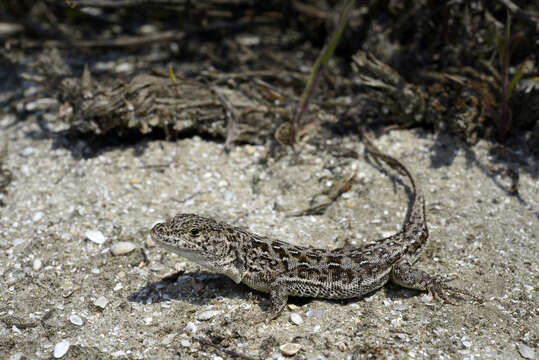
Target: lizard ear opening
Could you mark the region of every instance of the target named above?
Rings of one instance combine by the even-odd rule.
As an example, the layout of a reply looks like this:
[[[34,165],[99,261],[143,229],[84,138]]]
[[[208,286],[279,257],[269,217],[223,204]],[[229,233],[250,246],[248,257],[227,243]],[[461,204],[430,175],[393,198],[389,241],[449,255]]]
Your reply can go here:
[[[197,228],[192,228],[189,233],[191,237],[198,237],[200,234],[200,230]]]

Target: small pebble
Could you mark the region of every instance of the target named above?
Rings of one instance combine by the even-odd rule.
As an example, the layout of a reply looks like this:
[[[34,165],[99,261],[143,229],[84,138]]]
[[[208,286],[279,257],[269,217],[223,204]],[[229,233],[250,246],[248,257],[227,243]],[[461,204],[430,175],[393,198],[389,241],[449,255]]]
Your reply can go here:
[[[189,347],[191,346],[191,342],[187,339],[181,339],[180,341],[180,345],[183,347]]]
[[[35,150],[31,147],[26,147],[20,151],[20,155],[24,157],[27,157],[33,154]]]
[[[179,272],[184,272],[187,264],[184,262],[178,262],[174,264],[174,269]]]
[[[307,354],[306,360],[323,360],[327,359],[321,354],[317,353],[313,353],[308,355]]]
[[[18,352],[16,353],[15,353],[8,358],[8,360],[21,360],[22,358],[22,354],[23,356],[22,352]]]
[[[112,254],[116,256],[121,255],[127,254],[132,251],[136,248],[135,244],[131,242],[117,242],[111,246],[111,250]]]
[[[70,315],[69,319],[72,324],[79,326],[83,325],[83,322],[80,316],[76,314],[71,314],[73,315]]]
[[[15,247],[21,244],[26,243],[24,242],[26,241],[21,238],[15,238],[13,241],[13,246],[15,246]]]
[[[53,354],[54,358],[62,358],[67,352],[70,346],[70,344],[67,340],[63,340],[58,343],[55,346]]]
[[[108,301],[104,296],[100,296],[99,298],[94,301],[94,305],[102,309],[103,309],[107,306],[108,302]]]
[[[526,359],[536,359],[535,354],[535,350],[531,347],[521,342],[519,343],[518,344],[518,350],[521,356]]]
[[[305,315],[308,317],[319,317],[323,315],[325,311],[322,309],[310,309],[312,310],[308,310]]]
[[[245,144],[244,149],[248,154],[253,154],[256,150],[256,148],[254,146],[250,145],[246,145]]]
[[[147,238],[145,241],[145,245],[149,248],[155,247],[156,245],[156,244],[151,238]]]
[[[123,287],[122,283],[117,283],[113,289],[113,291],[118,291],[122,289]]]
[[[151,266],[151,270],[157,272],[164,270],[166,268],[163,265],[159,264],[155,264]]]
[[[134,67],[134,65],[130,63],[125,62],[123,63],[119,63],[115,66],[114,71],[118,73],[125,73],[132,72]]]
[[[226,191],[223,197],[224,201],[229,201],[233,199],[234,197],[233,193],[229,191]]]
[[[35,260],[34,258],[33,264],[32,266],[34,271],[36,271],[36,272],[40,270],[42,266],[42,260],[40,258],[36,258]]]
[[[220,313],[220,311],[214,310],[210,310],[200,313],[197,317],[197,319],[201,321],[206,321],[212,318]]]
[[[408,340],[406,339],[408,339],[406,334],[400,333],[396,333],[395,336],[401,340],[406,341]]]
[[[172,343],[176,335],[175,333],[172,333],[167,335],[162,339],[161,344],[164,345],[168,345]]]
[[[42,98],[35,101],[30,102],[26,104],[25,109],[28,111],[44,110],[49,109],[58,105],[58,101],[56,99],[52,98]]]
[[[194,335],[197,331],[198,330],[196,325],[192,322],[188,322],[186,326],[185,325],[185,330],[189,332],[190,334]]]
[[[300,344],[292,343],[288,343],[281,345],[279,349],[284,355],[291,356],[295,355],[301,348],[301,346]]]
[[[90,230],[85,233],[86,238],[91,241],[97,244],[101,244],[105,243],[106,239],[104,235],[100,231],[96,230]]]
[[[298,325],[298,326],[303,324],[303,320],[301,316],[297,313],[291,313],[290,316],[290,320],[293,324]]]
[[[39,211],[41,212],[37,212],[33,215],[32,220],[35,222],[37,222],[43,218],[45,214],[44,213],[44,212]]]

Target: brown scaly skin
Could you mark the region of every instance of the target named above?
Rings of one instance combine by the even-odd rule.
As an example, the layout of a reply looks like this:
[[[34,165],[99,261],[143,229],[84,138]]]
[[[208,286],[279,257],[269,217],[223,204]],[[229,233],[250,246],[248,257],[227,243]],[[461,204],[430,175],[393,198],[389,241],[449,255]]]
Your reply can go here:
[[[331,250],[296,246],[285,242],[254,234],[243,229],[193,214],[178,214],[168,222],[156,224],[150,232],[152,239],[165,248],[214,272],[226,275],[237,283],[241,282],[256,290],[269,293],[271,302],[269,314],[264,318],[268,321],[278,316],[286,304],[289,296],[297,296],[332,299],[345,299],[359,297],[379,288],[389,281],[408,288],[429,291],[436,299],[451,303],[449,295],[465,295],[479,301],[478,297],[465,290],[447,286],[446,281],[413,267],[428,238],[424,199],[408,169],[398,160],[381,152],[367,140],[366,149],[369,153],[407,176],[411,182],[413,193],[409,219],[399,233],[352,249],[342,248]]]

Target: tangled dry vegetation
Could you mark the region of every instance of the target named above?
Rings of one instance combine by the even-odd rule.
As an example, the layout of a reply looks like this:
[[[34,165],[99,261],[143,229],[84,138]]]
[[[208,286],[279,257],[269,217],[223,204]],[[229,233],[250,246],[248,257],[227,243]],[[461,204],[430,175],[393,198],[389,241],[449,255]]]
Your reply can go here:
[[[311,66],[335,25],[340,2],[331,1],[244,1],[122,0],[50,0],[45,2],[7,1],[0,8],[6,19],[0,33],[3,43],[1,54],[3,72],[8,74],[0,102],[19,113],[33,113],[45,121],[47,129],[57,134],[151,133],[166,137],[197,133],[234,142],[263,143],[271,139],[279,125],[291,121]],[[298,131],[299,135],[317,141],[367,124],[388,130],[397,127],[420,126],[454,134],[467,142],[474,143],[480,138],[528,143],[531,149],[539,149],[539,93],[537,59],[539,52],[539,10],[535,1],[520,1],[518,6],[510,1],[475,1],[442,3],[434,1],[372,1],[357,3],[349,15],[349,21],[333,59],[324,73]],[[496,32],[508,35],[505,54],[501,54],[496,42]],[[512,75],[520,70],[522,74],[509,97],[506,90]],[[508,30],[508,15],[512,19]]]

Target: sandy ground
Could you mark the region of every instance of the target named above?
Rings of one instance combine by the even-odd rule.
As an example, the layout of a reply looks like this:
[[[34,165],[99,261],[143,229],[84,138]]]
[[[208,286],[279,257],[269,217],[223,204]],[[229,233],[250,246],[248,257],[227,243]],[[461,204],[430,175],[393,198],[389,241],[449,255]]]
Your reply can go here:
[[[139,358],[229,359],[239,354],[251,359],[345,359],[374,358],[512,359],[537,357],[539,192],[537,160],[516,148],[501,156],[484,142],[470,149],[450,137],[430,135],[418,130],[394,131],[375,140],[381,149],[404,160],[416,173],[426,193],[431,242],[417,265],[434,274],[456,277],[453,285],[463,287],[487,299],[483,304],[462,300],[459,306],[441,305],[426,294],[389,285],[365,297],[348,301],[294,299],[278,318],[269,324],[248,325],[247,316],[268,310],[268,297],[162,250],[150,241],[148,233],[153,224],[178,212],[191,212],[216,217],[254,231],[297,244],[328,248],[340,247],[347,241],[355,245],[399,231],[408,207],[408,195],[397,173],[383,170],[364,158],[336,157],[304,143],[298,147],[299,156],[288,154],[275,160],[264,146],[240,145],[227,154],[222,144],[193,137],[172,142],[149,140],[134,145],[105,147],[89,158],[77,157],[85,142],[67,143],[44,136],[36,121],[25,121],[8,129],[9,151],[3,163],[14,175],[0,211],[0,276],[3,289],[0,295],[0,353],[2,358],[50,358],[69,346],[64,358]],[[312,197],[324,191],[341,176],[356,172],[358,182],[321,216],[287,217],[288,213],[307,207]],[[354,136],[335,139],[333,144],[363,154],[363,147]],[[519,198],[506,192],[512,182],[504,170],[509,166],[519,172]],[[124,255],[113,255],[113,251],[129,250],[129,243],[137,248]],[[3,127],[11,121],[0,118]]]

